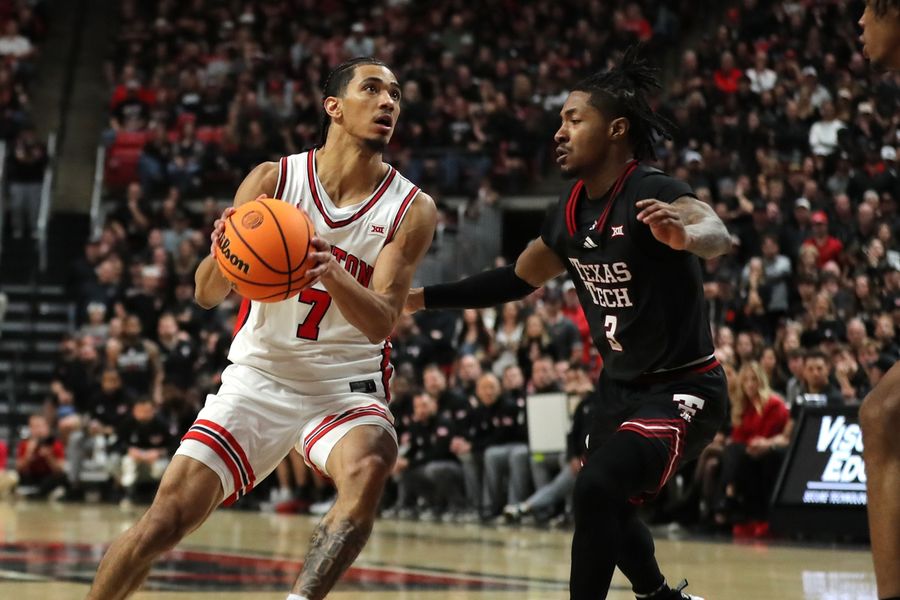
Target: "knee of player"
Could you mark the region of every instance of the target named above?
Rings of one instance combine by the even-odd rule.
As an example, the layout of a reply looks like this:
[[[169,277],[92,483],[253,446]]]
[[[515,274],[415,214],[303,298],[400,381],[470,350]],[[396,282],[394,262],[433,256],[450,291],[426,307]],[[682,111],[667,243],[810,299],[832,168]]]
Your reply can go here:
[[[598,469],[582,469],[576,481],[573,495],[573,499],[576,511],[581,507],[595,507],[620,500],[621,495],[614,484],[611,477],[603,471]]]
[[[391,475],[396,458],[396,450],[393,454],[386,452],[374,452],[354,461],[345,468],[343,480],[347,483],[356,484],[363,484],[370,481],[384,481]]]
[[[860,410],[860,424],[865,436],[871,437],[876,436],[882,437],[895,434],[900,427],[900,391],[887,388],[881,390],[876,387],[865,399]]]
[[[185,536],[191,531],[193,524],[189,523],[182,512],[167,505],[152,506],[137,527],[136,552],[141,555],[154,554],[166,551],[172,548]]]

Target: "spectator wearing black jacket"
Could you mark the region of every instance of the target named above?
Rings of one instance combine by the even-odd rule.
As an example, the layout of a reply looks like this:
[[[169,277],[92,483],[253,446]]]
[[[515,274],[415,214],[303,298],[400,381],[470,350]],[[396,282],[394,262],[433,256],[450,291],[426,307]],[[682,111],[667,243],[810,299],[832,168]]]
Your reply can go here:
[[[557,379],[557,375],[552,358],[545,355],[534,360],[531,372],[531,378],[528,384],[527,388],[529,392],[534,394],[553,393],[561,391],[562,387]]]
[[[455,391],[447,388],[447,378],[441,369],[435,364],[426,366],[423,372],[423,381],[424,391],[436,401],[438,413],[441,417],[454,424],[454,432],[457,432],[456,423],[465,421],[471,408],[467,399]]]
[[[438,405],[434,398],[425,392],[414,396],[412,422],[402,441],[404,452],[398,459],[394,473],[399,476],[399,504],[401,508],[413,508],[421,498],[426,510],[441,513],[448,507],[457,511],[463,505],[463,470],[450,448],[452,436],[452,422],[438,412]]]
[[[392,354],[392,363],[395,369],[400,370],[403,365],[410,364],[416,373],[421,372],[422,368],[432,360],[432,346],[431,341],[427,336],[423,335],[415,321],[411,315],[402,315],[398,321],[394,331],[391,336]]]
[[[109,474],[108,451],[118,427],[130,414],[134,398],[123,386],[119,372],[112,368],[106,368],[100,377],[100,388],[95,390],[87,404],[83,426],[69,436],[66,448],[67,466],[71,494],[77,498],[82,494],[82,483],[89,480],[96,482],[107,481]]]
[[[807,353],[804,359],[803,374],[803,384],[794,404],[791,409],[793,419],[797,420],[803,408],[809,406],[821,406],[836,407],[843,406],[844,402],[841,392],[830,380],[830,367],[829,360],[826,354],[816,349]]]
[[[592,410],[597,401],[591,381],[583,366],[579,365],[570,368],[566,378],[565,391],[570,400],[579,399],[572,416],[571,427],[566,439],[565,461],[553,479],[548,479],[542,482],[535,481],[536,491],[524,501],[516,504],[508,504],[503,510],[506,521],[517,522],[527,515],[533,515],[539,520],[544,520],[552,516],[553,510],[564,501],[569,509],[577,475],[581,470],[583,458],[586,454],[585,442],[591,426]]]
[[[139,484],[149,484],[155,491],[170,460],[173,440],[165,423],[157,418],[154,403],[148,398],[141,398],[133,405],[131,416],[122,421],[118,428],[117,450],[122,454],[120,482],[126,493],[126,498],[133,499]]]
[[[157,327],[157,335],[160,355],[163,371],[163,385],[176,387],[183,392],[192,386],[194,381],[194,369],[197,358],[197,354],[189,336],[179,329],[178,323],[172,313],[163,313],[159,319]]]
[[[20,240],[25,232],[30,237],[35,237],[36,231],[44,171],[47,160],[46,149],[36,136],[34,129],[29,127],[22,130],[17,139],[8,166],[9,190],[13,229],[13,237]]]
[[[484,484],[487,494],[483,517],[492,518],[500,514],[503,506],[508,503],[518,503],[526,498],[530,484],[530,456],[527,440],[527,429],[524,400],[502,397],[502,387],[495,375],[488,373],[479,378],[476,387],[477,406],[474,412],[470,437],[473,452],[483,452],[484,470]]]

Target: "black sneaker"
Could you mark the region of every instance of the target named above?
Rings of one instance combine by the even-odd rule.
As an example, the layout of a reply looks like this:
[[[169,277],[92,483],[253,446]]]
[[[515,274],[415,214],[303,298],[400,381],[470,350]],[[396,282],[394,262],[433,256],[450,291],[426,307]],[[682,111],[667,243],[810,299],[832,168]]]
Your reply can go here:
[[[683,579],[676,587],[657,592],[652,595],[643,597],[637,596],[638,600],[704,600],[704,598],[697,596],[693,596],[682,591],[686,588],[688,584],[687,580]]]
[[[687,587],[688,583],[687,579],[683,579],[674,589],[670,590],[670,594],[663,597],[666,600],[704,600],[704,598],[688,594],[682,591]]]

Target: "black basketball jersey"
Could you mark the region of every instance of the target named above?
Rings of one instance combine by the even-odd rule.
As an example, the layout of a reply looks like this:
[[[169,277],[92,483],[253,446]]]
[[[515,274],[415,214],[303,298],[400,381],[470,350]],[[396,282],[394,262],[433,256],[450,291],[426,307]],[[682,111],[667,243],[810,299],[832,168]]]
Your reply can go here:
[[[589,201],[583,181],[576,182],[547,213],[541,235],[543,241],[560,257],[574,283],[591,330],[593,341],[603,358],[607,375],[615,380],[630,381],[641,375],[701,363],[711,357],[714,350],[704,302],[699,258],[692,253],[674,250],[654,238],[649,227],[637,220],[638,210],[635,205],[639,200],[654,198],[670,204],[683,195],[694,196],[690,186],[655,169],[632,161],[605,198]]]

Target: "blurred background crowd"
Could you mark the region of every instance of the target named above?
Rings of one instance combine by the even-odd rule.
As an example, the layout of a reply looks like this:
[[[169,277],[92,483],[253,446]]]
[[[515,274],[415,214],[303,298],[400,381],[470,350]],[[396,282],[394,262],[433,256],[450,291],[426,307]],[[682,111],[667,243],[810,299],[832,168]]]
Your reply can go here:
[[[110,89],[107,184],[116,205],[70,269],[69,290],[78,303],[79,327],[62,343],[51,397],[17,450],[20,491],[80,498],[94,488],[116,499],[148,493],[224,367],[239,298],[206,312],[193,303],[193,270],[208,251],[210,228],[243,175],[258,163],[309,148],[320,140],[322,82],[331,68],[349,57],[372,54],[392,65],[403,88],[402,115],[386,158],[440,202],[443,225],[465,227],[441,199],[463,195],[471,220],[512,194],[565,191],[549,160],[560,108],[573,81],[608,64],[626,45],[642,41],[646,56],[664,67],[666,85],[652,105],[678,125],[671,140],[658,139],[659,167],[691,184],[699,198],[714,207],[733,235],[732,253],[703,263],[704,291],[718,357],[729,373],[731,413],[719,436],[698,461],[684,466],[651,509],[659,520],[678,520],[747,535],[765,535],[768,501],[796,419],[806,405],[856,406],[900,355],[900,304],[898,75],[870,70],[858,49],[856,22],[862,3],[745,0],[722,4],[725,25],[706,31],[690,3],[569,1],[437,2],[241,2],[125,0],[108,67]],[[399,517],[564,523],[593,401],[593,382],[602,367],[571,283],[561,280],[520,302],[480,311],[424,313],[402,318],[393,335],[393,404],[402,454],[384,510]],[[330,489],[291,454],[268,485],[238,505],[288,511],[324,510]],[[566,393],[574,410],[567,452],[540,454],[529,450],[526,397],[544,393]],[[0,102],[24,103],[27,95],[18,88],[28,69],[0,64]],[[14,22],[35,43],[41,31],[27,12]],[[695,35],[688,45],[675,42],[688,24]],[[492,255],[479,269],[513,258]]]

